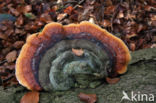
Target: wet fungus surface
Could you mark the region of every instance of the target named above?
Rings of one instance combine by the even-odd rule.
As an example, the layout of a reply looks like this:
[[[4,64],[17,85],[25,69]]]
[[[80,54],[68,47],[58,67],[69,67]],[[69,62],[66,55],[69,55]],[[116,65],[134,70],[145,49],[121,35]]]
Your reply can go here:
[[[120,74],[125,73],[127,69],[127,65],[130,60],[130,54],[128,49],[123,41],[109,33],[105,30],[94,24],[87,22],[82,22],[79,24],[71,24],[63,26],[58,23],[50,23],[46,25],[41,33],[33,34],[27,38],[26,44],[23,46],[19,56],[16,62],[16,76],[20,84],[21,84],[31,90],[41,90],[43,89],[47,91],[52,90],[67,90],[71,88],[78,87],[82,87],[84,88],[91,87],[92,84],[98,85],[106,77],[114,77]],[[83,49],[83,54],[78,56],[73,53],[72,49]]]

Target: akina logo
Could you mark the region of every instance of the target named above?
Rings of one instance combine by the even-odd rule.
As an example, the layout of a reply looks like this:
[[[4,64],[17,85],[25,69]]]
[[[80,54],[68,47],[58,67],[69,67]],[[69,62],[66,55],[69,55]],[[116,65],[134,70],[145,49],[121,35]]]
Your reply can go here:
[[[142,101],[146,101],[151,102],[149,101],[153,102],[154,100],[154,94],[148,94],[142,93],[139,91],[136,93],[135,94],[132,90],[131,93],[131,94],[129,97],[128,94],[124,91],[122,91],[123,97],[121,99],[121,103],[123,100],[134,101],[138,101],[138,102]]]

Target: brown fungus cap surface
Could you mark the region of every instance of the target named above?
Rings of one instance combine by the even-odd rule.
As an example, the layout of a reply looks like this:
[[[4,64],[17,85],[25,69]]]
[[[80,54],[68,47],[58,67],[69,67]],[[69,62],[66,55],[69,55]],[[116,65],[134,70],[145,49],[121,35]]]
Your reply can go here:
[[[109,76],[112,75],[116,76],[116,75],[125,73],[127,71],[127,67],[128,63],[131,59],[129,51],[127,47],[122,40],[116,37],[105,30],[94,24],[85,21],[78,24],[71,24],[63,26],[61,24],[57,23],[50,23],[46,25],[41,33],[32,34],[32,35],[28,37],[25,45],[23,46],[19,56],[16,62],[16,76],[20,84],[21,84],[31,90],[42,90],[43,87],[41,86],[40,81],[38,75],[38,73],[40,62],[46,51],[48,51],[50,47],[52,47],[59,42],[63,40],[84,39],[92,42],[99,45],[99,47],[103,47],[107,52],[109,55],[112,62],[112,69],[108,71]],[[47,81],[50,82],[49,78]]]

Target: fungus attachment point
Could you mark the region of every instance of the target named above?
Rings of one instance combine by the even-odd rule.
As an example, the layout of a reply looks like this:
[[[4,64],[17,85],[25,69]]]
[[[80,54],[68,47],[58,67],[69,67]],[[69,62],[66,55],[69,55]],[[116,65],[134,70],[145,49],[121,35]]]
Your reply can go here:
[[[105,30],[94,24],[87,22],[82,22],[79,24],[71,24],[64,26],[58,23],[50,23],[46,25],[41,33],[37,34],[33,34],[27,38],[26,44],[23,46],[19,56],[16,62],[16,76],[20,84],[21,84],[29,89],[34,90],[41,90],[43,89],[47,91],[52,90],[67,90],[71,88],[78,87],[82,88],[95,87],[100,84],[102,79],[109,76],[112,77],[121,74],[125,73],[127,69],[127,65],[130,60],[130,54],[128,49],[124,42],[118,38],[109,33]]]

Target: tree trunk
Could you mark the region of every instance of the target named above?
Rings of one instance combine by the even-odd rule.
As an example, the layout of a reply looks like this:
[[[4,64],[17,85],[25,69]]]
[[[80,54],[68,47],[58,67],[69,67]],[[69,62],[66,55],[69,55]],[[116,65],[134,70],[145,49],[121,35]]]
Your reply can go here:
[[[138,96],[142,94],[147,94],[147,98],[143,98],[143,101],[150,100],[148,99],[151,95],[149,94],[155,95],[155,102],[156,100],[156,48],[148,48],[150,49],[145,49],[137,51],[131,53],[132,59],[128,66],[128,70],[125,74],[120,77],[121,78],[119,82],[113,85],[104,83],[104,84],[94,89],[74,89],[69,91],[59,92],[40,92],[40,103],[82,103],[77,96],[80,92],[87,93],[94,93],[96,94],[98,98],[97,103],[120,103],[122,96],[123,98],[123,93],[121,92],[125,91],[131,99],[132,91],[136,94],[136,98],[138,102],[139,101]],[[20,86],[16,87],[10,87],[4,90],[1,86],[0,89],[0,103],[19,103],[19,102],[21,98],[27,91],[24,87]],[[123,100],[122,103],[132,103],[132,101],[127,100]]]

